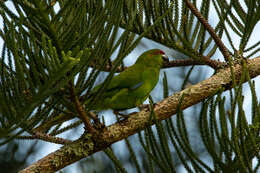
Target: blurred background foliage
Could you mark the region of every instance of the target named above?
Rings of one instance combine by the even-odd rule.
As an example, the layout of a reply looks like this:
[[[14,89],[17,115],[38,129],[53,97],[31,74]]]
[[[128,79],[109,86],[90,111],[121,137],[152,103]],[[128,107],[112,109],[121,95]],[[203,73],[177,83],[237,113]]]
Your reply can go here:
[[[145,50],[153,48],[159,48],[164,50],[172,60],[183,59],[191,59],[202,62],[201,57],[224,60],[223,56],[206,28],[197,19],[191,12],[184,1],[170,0],[155,0],[147,1],[141,0],[125,1],[74,0],[76,1],[60,0],[31,1],[24,0],[20,1],[0,1],[0,10],[2,23],[0,33],[3,44],[1,48],[0,83],[0,123],[1,165],[8,166],[9,172],[15,163],[14,172],[29,164],[26,160],[39,151],[41,147],[34,142],[36,132],[40,131],[51,136],[62,137],[72,140],[77,139],[81,134],[83,126],[77,117],[77,111],[71,101],[71,87],[82,102],[89,96],[89,92],[95,84],[105,80],[104,87],[108,84],[114,74],[124,67],[133,63],[138,55]],[[109,148],[77,163],[76,167],[63,169],[63,172],[76,172],[115,172],[192,172],[257,172],[259,167],[259,106],[256,86],[253,81],[244,87],[241,82],[234,85],[232,90],[215,95],[199,104],[195,105],[171,118],[113,145]],[[243,1],[193,0],[192,3],[196,6],[203,17],[208,20],[217,35],[224,41],[233,60],[242,56],[246,58],[252,58],[259,56],[260,40],[249,42],[257,35],[255,31],[260,18],[260,2],[251,0]],[[162,70],[160,82],[151,94],[153,101],[157,102],[188,85],[197,83],[213,74],[215,70],[206,66],[176,67]],[[107,124],[115,123],[115,118],[110,111],[98,113],[103,116]],[[245,89],[250,97],[250,109],[243,110]],[[102,96],[102,91],[93,97],[93,103]],[[243,76],[247,80],[251,81],[245,69]],[[86,111],[91,110],[91,105],[84,105]],[[23,151],[24,145],[30,146],[27,152]],[[44,146],[45,154],[49,149]]]

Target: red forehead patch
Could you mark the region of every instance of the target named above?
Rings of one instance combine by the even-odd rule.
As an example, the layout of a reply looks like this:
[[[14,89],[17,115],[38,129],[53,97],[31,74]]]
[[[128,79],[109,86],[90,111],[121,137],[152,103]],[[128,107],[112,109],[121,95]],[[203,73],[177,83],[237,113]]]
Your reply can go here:
[[[165,52],[161,50],[160,49],[160,54],[165,54]]]
[[[159,51],[153,52],[153,55],[157,55],[161,54],[164,55],[165,53],[165,52],[161,50],[157,50]]]

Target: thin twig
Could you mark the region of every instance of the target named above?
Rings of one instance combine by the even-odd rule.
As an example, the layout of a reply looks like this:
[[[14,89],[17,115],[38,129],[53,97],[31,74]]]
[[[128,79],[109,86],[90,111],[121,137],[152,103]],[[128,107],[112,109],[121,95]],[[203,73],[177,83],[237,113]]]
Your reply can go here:
[[[51,135],[40,132],[36,132],[34,133],[30,136],[19,136],[18,139],[39,139],[53,143],[60,144],[69,144],[73,142],[70,140],[64,139],[59,137],[51,136]]]
[[[189,0],[185,0],[185,2],[188,7],[191,11],[198,19],[206,29],[214,40],[215,42],[218,46],[224,57],[226,61],[228,61],[230,57],[230,54],[228,50],[217,34],[216,35],[215,31],[208,22],[197,9]]]
[[[70,89],[71,99],[73,103],[74,103],[80,119],[82,120],[85,126],[86,131],[92,134],[96,134],[96,131],[92,125],[89,118],[86,113],[83,107],[81,106],[78,96],[76,95],[74,86],[72,82],[70,82]]]
[[[81,120],[77,120],[77,121],[66,126],[57,130],[51,132],[51,133],[49,134],[54,136],[62,133],[77,127],[82,124],[82,121]]]
[[[224,64],[225,64],[225,63],[215,60],[211,60],[210,58],[206,57],[201,57],[201,61],[199,61],[192,59],[185,59],[177,60],[173,60],[169,62],[164,64],[163,67],[163,68],[178,67],[183,66],[200,65],[207,65],[215,69],[217,69]]]

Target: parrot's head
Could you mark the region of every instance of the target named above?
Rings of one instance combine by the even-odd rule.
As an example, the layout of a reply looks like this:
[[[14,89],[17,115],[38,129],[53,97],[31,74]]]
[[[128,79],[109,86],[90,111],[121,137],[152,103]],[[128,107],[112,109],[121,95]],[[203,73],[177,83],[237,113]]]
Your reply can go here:
[[[145,52],[137,59],[136,64],[140,64],[144,66],[158,68],[160,68],[164,65],[162,64],[167,64],[169,61],[168,57],[165,54],[162,50],[158,49],[152,49]]]

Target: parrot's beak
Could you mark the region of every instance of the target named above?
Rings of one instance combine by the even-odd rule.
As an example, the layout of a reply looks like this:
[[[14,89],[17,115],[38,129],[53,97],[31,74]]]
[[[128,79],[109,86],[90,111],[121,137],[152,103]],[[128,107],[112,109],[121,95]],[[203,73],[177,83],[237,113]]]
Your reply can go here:
[[[164,66],[165,65],[169,63],[169,61],[168,56],[164,54],[163,56],[162,54],[163,61]]]

